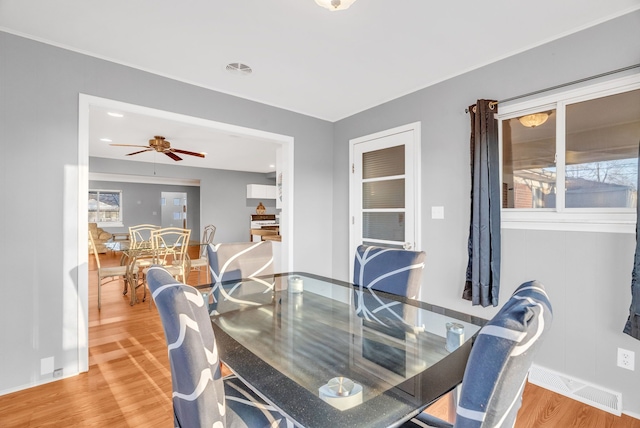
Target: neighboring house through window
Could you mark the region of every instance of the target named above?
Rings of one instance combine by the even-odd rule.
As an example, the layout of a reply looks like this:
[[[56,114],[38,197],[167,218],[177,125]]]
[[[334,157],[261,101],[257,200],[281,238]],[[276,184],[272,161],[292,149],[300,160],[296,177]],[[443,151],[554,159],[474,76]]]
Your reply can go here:
[[[502,106],[498,116],[501,142],[503,227],[635,232],[635,209],[637,201],[638,152],[640,143],[640,76],[636,75],[522,103]]]
[[[122,191],[118,190],[89,190],[88,201],[88,219],[89,223],[96,223],[101,227],[110,227],[122,226]]]

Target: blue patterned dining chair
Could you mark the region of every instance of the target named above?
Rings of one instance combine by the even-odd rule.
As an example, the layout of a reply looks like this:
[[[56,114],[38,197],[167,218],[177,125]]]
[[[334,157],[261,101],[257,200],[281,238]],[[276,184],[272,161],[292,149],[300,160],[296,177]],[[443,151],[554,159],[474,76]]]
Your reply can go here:
[[[361,245],[356,250],[353,281],[355,285],[361,286],[371,289],[416,299],[419,294],[424,263],[426,257],[425,252]]]
[[[519,286],[511,297],[499,311],[479,332],[469,356],[462,383],[459,402],[457,407],[455,424],[450,424],[425,413],[420,414],[415,418],[427,426],[464,428],[513,427],[520,407],[529,369],[543,338],[550,328],[553,318],[551,305],[543,285],[537,281],[530,281]],[[406,428],[419,426],[411,421],[405,425]]]
[[[184,428],[212,427],[216,428],[233,427],[294,427],[293,423],[280,414],[275,408],[259,398],[235,376],[222,378],[215,338],[204,299],[199,291],[192,287],[179,282],[161,266],[155,265],[148,269],[147,276],[148,285],[159,312],[168,346],[173,390],[174,426]]]
[[[401,323],[405,323],[405,319],[413,315],[402,312],[400,302],[384,299],[375,292],[380,291],[415,299],[419,294],[426,255],[421,251],[413,251],[364,245],[360,245],[357,249],[355,257],[353,283],[357,286],[356,301],[356,314],[368,321],[374,321],[382,326],[388,323],[382,320],[395,320]]]
[[[209,308],[211,316],[229,310],[234,310],[240,305],[248,304],[253,305],[258,304],[256,300],[270,301],[275,284],[273,265],[272,243],[268,240],[258,242],[247,242],[211,244],[207,246],[210,273],[213,285],[209,298]],[[264,299],[255,299],[245,300],[241,297],[248,294],[254,295],[262,294]],[[239,287],[242,279],[243,285]],[[237,281],[236,285],[232,281]]]
[[[207,245],[207,249],[212,282],[218,282],[250,278],[267,275],[273,275],[273,260],[272,243],[268,241],[254,242],[224,243]]]

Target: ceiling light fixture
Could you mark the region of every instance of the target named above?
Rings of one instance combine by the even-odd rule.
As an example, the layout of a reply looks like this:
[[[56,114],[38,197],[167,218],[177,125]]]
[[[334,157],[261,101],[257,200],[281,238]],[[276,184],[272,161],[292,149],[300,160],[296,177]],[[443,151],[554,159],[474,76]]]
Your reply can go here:
[[[111,112],[106,113],[110,116],[120,118],[122,118],[124,115],[120,113],[112,112]]]
[[[335,11],[348,9],[356,0],[314,0],[320,6],[330,10],[331,11]]]
[[[518,118],[521,124],[526,127],[533,128],[541,125],[545,123],[548,119],[550,115],[550,112],[545,112],[541,113],[537,113],[523,116]]]
[[[100,138],[100,141],[105,142],[112,142],[112,140],[108,138]]]

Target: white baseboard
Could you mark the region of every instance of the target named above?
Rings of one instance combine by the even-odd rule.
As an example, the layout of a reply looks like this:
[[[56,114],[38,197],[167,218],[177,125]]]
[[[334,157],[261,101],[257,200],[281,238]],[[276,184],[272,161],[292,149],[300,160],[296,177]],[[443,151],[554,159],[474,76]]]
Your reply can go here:
[[[622,393],[611,391],[596,385],[558,373],[533,364],[529,371],[529,382],[591,406],[618,416],[622,414]]]

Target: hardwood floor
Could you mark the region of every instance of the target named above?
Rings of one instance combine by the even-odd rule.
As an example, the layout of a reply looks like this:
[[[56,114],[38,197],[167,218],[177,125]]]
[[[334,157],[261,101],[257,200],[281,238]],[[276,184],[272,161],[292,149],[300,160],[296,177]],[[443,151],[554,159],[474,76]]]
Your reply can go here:
[[[173,419],[171,399],[171,379],[163,330],[155,307],[150,308],[148,301],[131,307],[127,296],[122,296],[122,282],[114,282],[103,287],[101,312],[97,310],[97,280],[94,269],[93,258],[90,258],[89,328],[90,364],[89,372],[0,397],[0,427],[171,427]],[[545,428],[640,428],[640,421],[626,416],[618,417],[532,385],[528,384],[525,390],[523,404],[515,427],[520,428],[540,427]],[[428,410],[432,413],[447,418],[448,404],[442,399]],[[101,256],[102,265],[118,264],[119,255],[105,254]],[[197,283],[197,273],[191,273],[189,283]],[[137,293],[142,299],[142,289]]]

